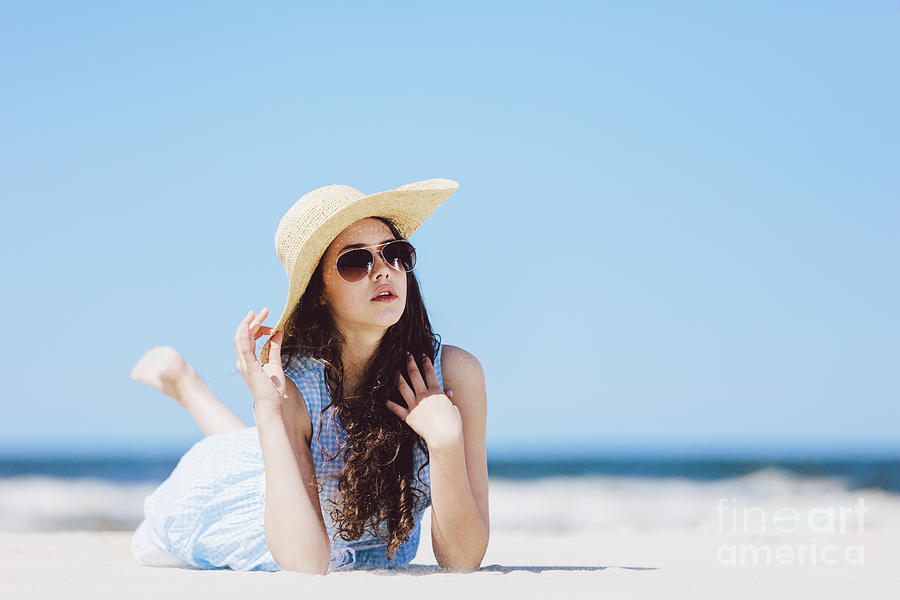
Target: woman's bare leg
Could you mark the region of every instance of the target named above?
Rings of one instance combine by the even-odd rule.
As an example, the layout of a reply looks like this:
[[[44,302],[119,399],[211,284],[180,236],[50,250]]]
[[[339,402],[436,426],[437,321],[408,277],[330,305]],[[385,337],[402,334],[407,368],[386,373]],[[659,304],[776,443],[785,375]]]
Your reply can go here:
[[[213,435],[247,427],[247,425],[215,397],[205,384],[199,374],[172,348],[165,346],[156,346],[149,351],[136,363],[131,372],[132,379],[147,384],[174,399],[191,414],[205,435]]]

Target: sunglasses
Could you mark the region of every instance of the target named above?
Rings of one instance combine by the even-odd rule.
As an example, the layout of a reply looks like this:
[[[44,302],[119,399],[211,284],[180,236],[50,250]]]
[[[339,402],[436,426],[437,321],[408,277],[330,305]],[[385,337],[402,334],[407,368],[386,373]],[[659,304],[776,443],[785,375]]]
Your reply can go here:
[[[387,243],[346,250],[337,257],[335,266],[341,278],[349,283],[356,283],[366,278],[374,267],[375,253],[380,254],[385,263],[398,271],[409,272],[413,270],[416,260],[415,248],[406,240],[394,240]],[[377,249],[373,253],[372,249]]]

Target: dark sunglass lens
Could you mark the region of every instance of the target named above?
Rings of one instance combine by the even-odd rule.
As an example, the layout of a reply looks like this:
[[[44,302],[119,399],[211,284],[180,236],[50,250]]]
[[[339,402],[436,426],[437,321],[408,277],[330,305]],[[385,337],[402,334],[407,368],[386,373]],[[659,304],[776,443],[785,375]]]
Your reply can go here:
[[[397,241],[385,245],[382,251],[386,260],[396,268],[411,271],[415,265],[415,249],[409,242],[403,241]]]
[[[372,253],[364,249],[355,249],[347,252],[339,257],[337,264],[338,271],[342,278],[349,282],[354,282],[363,279],[369,272],[372,262],[373,257]]]

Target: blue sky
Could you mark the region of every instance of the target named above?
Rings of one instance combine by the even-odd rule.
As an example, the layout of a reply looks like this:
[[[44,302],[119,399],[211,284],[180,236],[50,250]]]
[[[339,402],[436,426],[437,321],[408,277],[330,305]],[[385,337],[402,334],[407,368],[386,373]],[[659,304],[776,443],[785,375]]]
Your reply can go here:
[[[34,453],[62,451],[181,452],[202,435],[188,414],[165,396],[128,378],[132,364],[152,345],[172,345],[193,364],[220,398],[249,424],[251,399],[234,365],[233,331],[247,310],[281,311],[288,285],[272,244],[278,219],[299,196],[319,186],[342,182],[369,194],[433,176],[456,179],[461,187],[415,234],[417,271],[433,324],[445,342],[473,352],[487,371],[489,451],[535,454],[597,451],[900,452],[900,287],[897,266],[900,255],[900,71],[900,13],[895,3],[452,3],[79,3],[4,3],[0,29],[0,176],[3,200],[3,306],[12,340],[0,349],[4,386],[0,449]]]

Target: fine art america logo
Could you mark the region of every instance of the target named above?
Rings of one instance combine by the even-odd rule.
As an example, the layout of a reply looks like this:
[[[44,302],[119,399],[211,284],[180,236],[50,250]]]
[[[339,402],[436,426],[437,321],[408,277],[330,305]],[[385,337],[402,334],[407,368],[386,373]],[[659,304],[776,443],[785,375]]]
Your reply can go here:
[[[807,510],[799,510],[789,505],[767,510],[759,506],[739,505],[737,498],[721,498],[716,507],[719,534],[728,535],[750,535],[756,543],[721,544],[716,551],[716,559],[719,564],[742,566],[794,565],[805,566],[828,565],[864,565],[864,548],[862,544],[854,545],[844,544],[840,534],[864,532],[864,516],[868,511],[863,498],[859,497],[855,506],[816,506]],[[798,534],[802,535],[799,543],[783,543],[780,534]],[[760,536],[776,535],[777,543],[759,543]]]

